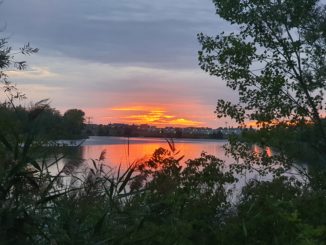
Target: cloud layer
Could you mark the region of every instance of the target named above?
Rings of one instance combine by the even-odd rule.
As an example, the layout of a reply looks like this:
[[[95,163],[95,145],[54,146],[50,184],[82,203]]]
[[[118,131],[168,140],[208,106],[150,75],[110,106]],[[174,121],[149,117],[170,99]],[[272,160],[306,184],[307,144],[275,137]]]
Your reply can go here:
[[[53,106],[62,110],[73,107],[84,109],[96,122],[103,123],[123,121],[138,122],[147,117],[158,117],[157,123],[168,124],[194,124],[214,127],[225,123],[216,121],[213,113],[217,98],[230,98],[234,95],[225,88],[222,82],[205,74],[197,65],[197,52],[199,48],[195,35],[200,32],[211,34],[230,28],[214,14],[214,7],[210,0],[167,0],[163,1],[143,0],[99,0],[95,1],[65,0],[48,1],[38,0],[5,0],[0,7],[0,23],[6,24],[6,29],[2,34],[10,37],[10,42],[17,48],[25,42],[30,42],[41,50],[39,54],[27,58],[30,68],[25,72],[10,72],[11,78],[20,85],[32,100],[50,97]],[[149,108],[161,108],[163,114],[155,113],[150,109],[143,113],[112,110],[112,108],[134,107],[145,106]],[[172,118],[163,118],[167,115]]]

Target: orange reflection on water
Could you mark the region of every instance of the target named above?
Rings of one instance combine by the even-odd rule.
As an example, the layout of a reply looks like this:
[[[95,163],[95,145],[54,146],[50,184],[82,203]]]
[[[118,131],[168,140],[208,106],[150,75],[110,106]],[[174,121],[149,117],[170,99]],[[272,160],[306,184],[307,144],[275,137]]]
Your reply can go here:
[[[257,155],[261,153],[261,148],[256,145],[254,145],[253,148],[253,152]]]
[[[267,156],[270,157],[272,156],[272,151],[270,147],[267,147],[265,148]]]
[[[253,152],[257,155],[262,153],[263,151],[263,149],[260,147],[256,145],[255,144],[252,148]],[[273,153],[270,147],[265,147],[264,150],[266,153],[267,156],[270,157],[274,154]]]
[[[125,168],[133,162],[145,157],[149,157],[153,154],[155,150],[161,147],[169,149],[168,143],[163,139],[131,138],[129,144],[127,138],[126,138],[118,143],[110,142],[107,144],[95,145],[97,144],[89,145],[85,145],[82,147],[84,159],[98,159],[102,151],[106,150],[106,158],[105,163],[113,167],[117,167],[121,164]],[[223,147],[226,141],[221,141],[205,140],[201,141],[195,140],[182,140],[180,141],[176,141],[175,144],[177,151],[180,151],[179,156],[185,155],[185,160],[200,157],[200,154],[204,151],[208,153],[214,155],[223,160],[226,160]]]

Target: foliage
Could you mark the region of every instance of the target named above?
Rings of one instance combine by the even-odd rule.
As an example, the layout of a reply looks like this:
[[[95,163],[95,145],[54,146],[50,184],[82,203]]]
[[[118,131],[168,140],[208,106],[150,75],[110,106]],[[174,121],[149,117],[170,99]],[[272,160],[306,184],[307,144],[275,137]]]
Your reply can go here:
[[[63,116],[64,126],[64,127],[72,136],[73,137],[79,137],[84,127],[85,118],[85,114],[82,110],[76,109],[70,109],[65,112]]]
[[[216,112],[218,117],[229,116],[242,124],[246,119],[257,120],[262,126],[267,127],[271,124],[286,121],[291,124],[310,121],[313,125],[314,130],[320,135],[319,140],[312,142],[319,151],[323,153],[326,145],[325,129],[322,125],[321,114],[324,108],[325,74],[326,35],[324,26],[326,17],[324,7],[318,5],[318,1],[314,0],[250,1],[244,0],[214,0],[217,14],[224,19],[237,27],[239,31],[230,33],[221,32],[217,37],[211,37],[199,34],[198,38],[202,46],[199,56],[201,68],[213,75],[220,77],[227,82],[227,86],[239,92],[239,104],[219,100]]]
[[[49,140],[72,139],[77,139],[85,137],[83,130],[84,130],[83,117],[84,112],[80,110],[74,109],[69,110],[62,116],[60,112],[49,106],[47,99],[30,106],[30,108],[25,108],[19,105],[14,107],[5,103],[0,104],[0,111],[2,116],[0,119],[0,124],[4,135],[12,134],[14,130],[17,135],[25,134],[30,128],[30,121],[34,120],[34,129],[38,131],[37,135],[39,140]],[[70,111],[77,111],[77,115],[70,115]]]
[[[240,102],[234,103],[228,101],[218,100],[216,112],[218,118],[229,116],[239,123],[245,124],[246,120],[255,120],[262,129],[255,131],[245,131],[241,138],[233,138],[226,149],[228,154],[234,158],[235,162],[231,167],[238,174],[256,173],[260,176],[272,176],[272,181],[253,181],[248,183],[242,191],[236,214],[227,223],[225,234],[235,231],[226,236],[225,243],[256,244],[322,244],[325,238],[325,220],[319,206],[325,199],[324,187],[325,161],[325,153],[326,141],[324,120],[322,116],[324,112],[325,72],[326,37],[325,32],[325,7],[315,0],[269,0],[265,1],[229,0],[213,0],[218,15],[232,25],[238,31],[230,32],[222,32],[214,38],[201,34],[197,35],[203,49],[199,52],[200,67],[211,75],[222,78],[230,88],[238,92]],[[313,220],[319,216],[314,212],[302,211],[310,206],[304,199],[313,196],[313,210],[318,210],[322,215],[316,224]],[[288,171],[295,171],[299,177],[299,182],[286,177]],[[253,151],[250,144],[259,144],[262,149],[261,153]],[[271,156],[266,153],[266,147],[273,147],[277,153]],[[309,164],[307,168],[297,165],[298,161]],[[311,219],[307,221],[308,212]]]
[[[301,182],[285,176],[276,177],[273,181],[251,180],[242,191],[236,202],[232,201],[234,194],[230,185],[236,182],[235,173],[226,167],[225,163],[213,156],[203,154],[198,158],[181,163],[182,157],[177,154],[175,148],[166,149],[160,148],[155,151],[152,157],[136,162],[124,171],[111,169],[103,164],[104,153],[83,171],[66,165],[58,174],[43,173],[35,167],[32,173],[27,170],[31,168],[20,168],[20,176],[30,176],[17,179],[12,188],[13,192],[2,202],[1,223],[1,236],[6,243],[45,244],[99,244],[103,243],[124,244],[282,244],[322,244],[326,236],[325,187],[320,185],[320,181],[324,182],[324,178],[309,182]],[[1,187],[5,186],[6,181],[1,181]],[[31,166],[26,161],[24,166]]]

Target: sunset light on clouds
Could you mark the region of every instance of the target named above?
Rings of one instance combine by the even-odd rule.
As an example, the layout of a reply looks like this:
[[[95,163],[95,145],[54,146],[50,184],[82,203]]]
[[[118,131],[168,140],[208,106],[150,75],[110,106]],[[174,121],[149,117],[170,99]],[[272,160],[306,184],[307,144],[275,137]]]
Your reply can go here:
[[[135,107],[112,108],[112,111],[120,112],[124,112],[125,115],[120,117],[122,122],[130,124],[148,124],[157,126],[161,127],[166,126],[176,126],[183,127],[198,126],[202,126],[203,124],[202,122],[192,121],[194,120],[183,118],[178,118],[177,116],[169,114],[165,109],[160,108],[140,106],[133,106]]]
[[[210,0],[151,1],[147,0],[131,1],[119,1],[109,0],[97,2],[73,0],[42,1],[36,0],[25,1],[12,0],[3,2],[0,9],[0,23],[6,23],[5,35],[9,36],[14,49],[19,49],[25,42],[30,42],[32,46],[40,49],[39,53],[25,58],[29,66],[26,71],[8,71],[11,80],[27,95],[28,101],[35,101],[49,99],[51,106],[63,112],[71,108],[78,108],[83,110],[93,123],[105,124],[112,123],[149,124],[161,127],[169,126],[184,127],[214,127],[225,126],[227,119],[217,119],[214,113],[217,99],[237,100],[235,94],[225,87],[224,82],[215,77],[211,77],[198,67],[198,56],[199,44],[197,40],[197,33],[204,32],[208,34],[216,32],[216,26],[226,25],[215,14],[213,5]],[[24,26],[20,25],[24,21]]]

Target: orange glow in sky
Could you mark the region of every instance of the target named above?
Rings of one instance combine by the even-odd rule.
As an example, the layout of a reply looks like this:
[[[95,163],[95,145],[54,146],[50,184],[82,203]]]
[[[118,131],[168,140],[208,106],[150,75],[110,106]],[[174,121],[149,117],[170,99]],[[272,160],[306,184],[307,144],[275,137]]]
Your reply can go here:
[[[117,112],[121,112],[121,122],[131,124],[147,124],[164,127],[165,126],[190,127],[199,127],[203,125],[203,123],[195,120],[189,119],[191,118],[180,117],[171,113],[169,113],[167,109],[155,107],[147,106],[132,106],[128,107],[111,108],[111,111]]]
[[[258,121],[249,121],[245,123],[245,126],[248,128],[252,127],[253,128],[257,128],[258,127],[257,122]]]

